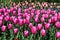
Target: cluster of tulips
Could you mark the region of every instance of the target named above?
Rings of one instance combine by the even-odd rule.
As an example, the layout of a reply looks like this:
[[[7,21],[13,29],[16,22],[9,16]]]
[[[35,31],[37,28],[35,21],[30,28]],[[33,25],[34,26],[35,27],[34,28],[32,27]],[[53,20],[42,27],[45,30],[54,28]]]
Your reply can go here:
[[[60,28],[60,22],[59,21],[60,21],[60,12],[56,12],[56,10],[47,9],[46,11],[45,9],[33,9],[32,7],[27,8],[23,10],[23,9],[19,8],[16,9],[14,7],[11,7],[8,9],[8,8],[0,8],[0,28],[1,28],[1,34],[3,32],[3,33],[6,32],[6,29],[7,31],[9,30],[12,30],[13,32],[16,35],[18,34],[19,31],[20,31],[20,28],[24,27],[23,29],[21,29],[21,30],[24,30],[24,32],[23,33],[25,37],[28,37],[29,36],[29,34],[33,34],[33,35],[37,33],[40,31],[41,35],[44,37],[44,36],[46,36],[46,31],[49,30],[52,26],[51,25],[53,24],[54,27],[56,27],[56,29],[59,29]],[[56,31],[55,36],[56,38],[60,38],[60,32],[59,31]],[[19,25],[19,27],[15,27],[15,25]],[[25,30],[24,29],[25,28]],[[25,26],[24,25],[25,25]],[[25,27],[26,27],[26,28]],[[28,29],[27,29],[28,28]],[[7,30],[8,29],[8,30]],[[13,30],[12,29],[13,29]]]

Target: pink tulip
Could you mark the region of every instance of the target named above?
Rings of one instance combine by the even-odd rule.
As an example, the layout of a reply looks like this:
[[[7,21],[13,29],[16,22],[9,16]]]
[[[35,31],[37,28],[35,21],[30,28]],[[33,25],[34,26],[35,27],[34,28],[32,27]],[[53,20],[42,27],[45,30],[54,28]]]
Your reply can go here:
[[[46,30],[44,29],[41,30],[41,35],[44,36],[46,35]]]
[[[35,16],[34,15],[34,13],[31,13],[31,17]]]
[[[35,9],[33,9],[32,8],[31,13],[34,13],[35,11]]]
[[[2,13],[0,13],[0,16],[2,16]]]
[[[58,20],[60,20],[60,13],[58,13],[58,17],[57,15]]]
[[[26,19],[26,23],[30,23],[30,16],[27,16]]]
[[[1,17],[0,15],[0,20],[3,20],[4,16],[3,14]]]
[[[48,22],[51,23],[51,19],[49,19]]]
[[[3,25],[1,28],[2,32],[5,32],[6,30],[6,26]]]
[[[18,16],[22,16],[22,13],[18,13]]]
[[[18,19],[21,19],[22,17],[23,16],[18,16]]]
[[[35,20],[36,23],[38,23],[38,17],[36,17]]]
[[[0,20],[0,26],[2,26],[2,20]]]
[[[21,13],[21,8],[18,8],[18,13]]]
[[[10,13],[10,9],[7,9],[7,12]]]
[[[30,22],[28,26],[30,27],[28,28],[30,28],[34,27],[33,26],[32,22],[31,24]]]
[[[38,31],[42,29],[42,24],[38,24],[37,29]]]
[[[52,22],[56,22],[57,21],[57,17],[55,16],[54,15],[51,19]]]
[[[50,23],[46,23],[45,25],[45,29],[49,29],[50,27]]]
[[[26,19],[23,19],[23,24],[27,23],[26,22]]]
[[[49,15],[47,14],[43,14],[44,19],[45,18],[49,18]]]
[[[28,13],[28,9],[24,9],[24,13]]]
[[[10,16],[6,16],[4,19],[6,20],[4,21],[9,21],[10,20]]]
[[[14,34],[17,34],[18,32],[18,28],[14,28]]]
[[[10,19],[12,21],[14,21],[15,17],[16,16],[11,16]]]
[[[16,15],[16,11],[13,11],[13,15]]]
[[[10,12],[13,12],[14,8],[12,6],[10,9]]]
[[[4,16],[9,16],[8,12],[6,12],[5,11]]]
[[[44,22],[44,17],[41,17],[41,22]]]
[[[56,28],[60,28],[60,22],[56,22],[55,24]]]
[[[32,10],[32,7],[29,7],[29,10]]]
[[[22,19],[18,19],[18,23],[21,27],[23,24],[23,20]]]
[[[3,10],[1,8],[0,10],[1,14]]]
[[[16,17],[13,22],[15,23],[13,24],[17,24],[18,20]]]
[[[37,30],[35,26],[34,25],[31,29],[32,34],[36,34]]]
[[[60,38],[60,32],[56,32],[56,38]]]
[[[8,24],[8,29],[12,29],[12,24]]]
[[[27,37],[29,33],[28,30],[25,30],[24,32],[24,36]]]
[[[6,12],[6,9],[4,8],[1,9],[3,10],[1,11]]]

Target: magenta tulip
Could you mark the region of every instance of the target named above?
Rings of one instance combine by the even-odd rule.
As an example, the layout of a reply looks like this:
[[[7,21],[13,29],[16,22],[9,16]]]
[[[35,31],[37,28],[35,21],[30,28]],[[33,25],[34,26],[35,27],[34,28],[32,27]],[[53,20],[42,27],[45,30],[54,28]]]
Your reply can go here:
[[[60,38],[60,32],[56,32],[56,38]]]
[[[13,15],[16,15],[16,11],[13,11]]]
[[[32,34],[36,34],[37,30],[35,26],[34,25],[31,29]]]
[[[2,26],[2,20],[0,20],[0,26]]]
[[[17,34],[18,32],[18,28],[14,28],[14,34]]]
[[[42,29],[42,24],[38,24],[37,29],[38,31]]]
[[[41,22],[44,22],[44,17],[41,17]]]
[[[56,22],[55,24],[56,28],[60,28],[60,22]]]
[[[8,29],[12,29],[12,24],[8,24]]]
[[[5,32],[6,30],[6,26],[4,24],[1,28],[2,32]]]
[[[29,33],[28,30],[25,30],[24,32],[24,36],[27,37]]]
[[[46,35],[46,31],[47,30],[43,29],[41,31],[42,36],[45,36]]]
[[[53,16],[51,19],[51,20],[53,23],[57,21],[57,16]]]
[[[6,16],[4,19],[6,20],[4,21],[9,21],[10,20],[10,16]]]
[[[33,26],[32,22],[31,24],[30,22],[28,26],[30,27],[28,28],[30,28],[34,27]]]
[[[45,29],[49,29],[50,27],[50,23],[46,23],[45,25]]]

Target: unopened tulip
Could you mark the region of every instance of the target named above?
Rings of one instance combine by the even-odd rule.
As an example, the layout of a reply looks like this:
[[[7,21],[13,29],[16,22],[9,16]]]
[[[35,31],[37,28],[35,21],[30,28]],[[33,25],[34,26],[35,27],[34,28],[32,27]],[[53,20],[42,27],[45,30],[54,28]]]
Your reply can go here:
[[[57,21],[57,17],[55,16],[54,15],[51,19],[52,23],[56,22]]]
[[[10,20],[10,16],[6,16],[4,19],[6,20],[4,21],[9,21]]]
[[[17,24],[18,20],[16,17],[14,21],[13,20],[14,24]]]
[[[32,22],[31,24],[30,22],[28,26],[30,27],[28,28],[30,28],[34,27],[33,26]]]
[[[28,30],[25,30],[24,32],[24,36],[27,37],[29,33]]]
[[[18,19],[18,23],[21,27],[23,24],[23,20],[22,19]]]
[[[38,31],[42,29],[42,24],[38,24],[37,29]]]
[[[34,25],[31,29],[32,34],[36,34],[37,30],[35,26]]]
[[[41,22],[44,22],[44,17],[41,17]]]
[[[6,26],[3,25],[1,28],[2,32],[5,32],[6,30]]]
[[[36,17],[35,20],[36,24],[38,21],[38,17]]]
[[[8,24],[8,29],[12,29],[12,24]]]
[[[43,29],[41,31],[42,36],[45,36],[46,35],[46,31],[47,30]]]
[[[16,11],[13,11],[13,15],[16,15]]]
[[[14,34],[17,34],[18,32],[18,28],[14,28]]]
[[[56,22],[55,24],[56,28],[60,28],[60,22]]]
[[[60,32],[56,32],[56,38],[60,38]]]
[[[2,20],[0,20],[0,26],[2,26]]]
[[[46,23],[45,25],[45,29],[49,29],[50,27],[50,23]]]

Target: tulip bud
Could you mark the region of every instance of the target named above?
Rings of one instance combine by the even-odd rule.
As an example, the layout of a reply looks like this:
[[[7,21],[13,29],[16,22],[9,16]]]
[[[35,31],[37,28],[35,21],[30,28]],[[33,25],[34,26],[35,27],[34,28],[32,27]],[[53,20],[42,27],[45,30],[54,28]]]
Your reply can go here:
[[[50,27],[50,23],[46,23],[45,25],[45,29],[49,29]]]
[[[3,25],[1,28],[2,32],[5,32],[6,30],[6,26]]]
[[[13,11],[13,15],[16,15],[16,11]]]
[[[56,22],[57,21],[57,17],[55,16],[54,15],[51,19],[52,22]]]
[[[34,27],[33,26],[32,22],[31,24],[30,22],[28,26],[30,27],[28,28],[30,28]]]
[[[9,15],[8,17],[7,15],[4,19],[6,20],[4,21],[9,21],[10,19]]]
[[[25,30],[24,32],[24,36],[27,37],[29,33],[28,30]]]
[[[18,28],[14,28],[14,34],[17,34],[18,32]]]
[[[43,29],[41,31],[42,36],[45,36],[46,35],[46,31],[47,30]]]
[[[13,20],[14,24],[17,24],[18,20],[16,17],[14,21]]]
[[[0,20],[0,26],[2,26],[2,20]]]
[[[38,24],[37,29],[38,31],[42,29],[42,24]]]
[[[56,38],[60,38],[60,32],[56,32]]]
[[[44,22],[44,17],[41,17],[41,22]]]
[[[60,28],[60,22],[56,22],[55,24],[56,28]]]
[[[36,27],[33,26],[31,29],[32,34],[36,34],[37,31]]]
[[[12,24],[8,24],[8,29],[12,29]]]

